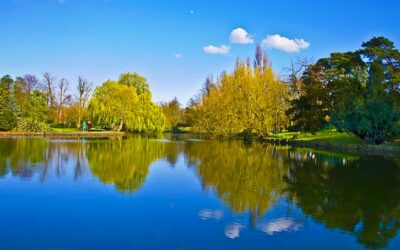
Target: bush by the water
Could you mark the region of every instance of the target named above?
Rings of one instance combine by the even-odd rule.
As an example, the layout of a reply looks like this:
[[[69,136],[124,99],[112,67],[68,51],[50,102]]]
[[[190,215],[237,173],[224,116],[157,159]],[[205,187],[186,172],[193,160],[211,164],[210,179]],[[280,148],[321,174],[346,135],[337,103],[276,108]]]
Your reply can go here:
[[[46,123],[41,121],[37,121],[31,118],[18,118],[17,122],[17,126],[16,130],[18,131],[37,132],[47,132],[50,130],[50,126]]]

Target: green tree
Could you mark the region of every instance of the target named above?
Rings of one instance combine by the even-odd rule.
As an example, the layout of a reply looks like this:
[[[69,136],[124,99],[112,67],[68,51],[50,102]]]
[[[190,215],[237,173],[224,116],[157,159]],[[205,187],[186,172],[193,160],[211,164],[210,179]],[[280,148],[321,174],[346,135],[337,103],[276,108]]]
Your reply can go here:
[[[331,124],[340,130],[344,130],[353,133],[369,142],[379,144],[398,135],[400,128],[399,116],[400,106],[399,82],[398,78],[400,53],[388,39],[382,37],[378,37],[362,44],[362,49],[354,52],[338,53],[332,53],[329,58],[323,58],[307,68],[303,73],[299,81],[293,82],[299,90],[291,101],[291,107],[288,113],[291,117],[292,121],[297,128],[314,132],[320,129],[326,124]]]
[[[370,40],[362,44],[362,49],[357,52],[360,55],[365,58],[368,66],[368,77],[364,93],[364,101],[354,107],[347,117],[346,126],[348,130],[369,142],[378,144],[395,137],[400,133],[400,96],[399,94],[400,52],[396,49],[391,41],[383,37],[375,37]]]
[[[16,115],[18,111],[13,92],[13,87],[14,81],[8,74],[0,79],[0,130],[6,131],[11,130],[16,127],[17,121],[17,115]]]
[[[392,91],[398,91],[400,83],[400,50],[396,49],[393,42],[388,39],[384,37],[380,36],[381,37],[374,37],[368,41],[362,44],[362,49],[359,50],[358,53],[367,58],[370,63],[378,63],[382,65],[388,89]]]
[[[118,82],[121,84],[126,85],[126,86],[135,88],[136,92],[138,95],[147,94],[151,94],[150,90],[149,85],[146,78],[142,76],[137,73],[131,73],[127,73],[121,74]]]
[[[347,129],[362,138],[368,141],[376,144],[380,144],[387,140],[396,136],[400,131],[400,123],[399,125],[400,114],[395,110],[392,98],[385,92],[385,86],[383,66],[378,62],[372,62],[369,71],[369,76],[366,89],[365,98],[363,104],[356,106],[346,120],[346,125]]]
[[[292,125],[296,129],[314,132],[319,130],[329,121],[328,117],[330,110],[329,96],[326,83],[322,80],[324,67],[327,62],[326,59],[321,59],[315,64],[308,67],[304,72],[301,78],[301,95],[291,101],[291,106],[286,113],[291,117]]]
[[[177,98],[176,97],[170,101],[166,103],[162,103],[161,106],[163,113],[166,118],[166,126],[172,129],[176,129],[179,125],[184,123],[183,119],[183,115],[182,111],[181,106]]]
[[[18,77],[17,77],[14,83],[14,97],[19,110],[19,116],[25,116],[28,111],[28,106],[29,100],[31,93],[28,88],[27,84],[24,78]]]
[[[364,94],[363,86],[364,86],[367,78],[366,65],[361,58],[360,55],[354,52],[348,52],[344,53],[332,53],[330,57],[326,59],[327,61],[326,67],[324,73],[324,78],[326,82],[330,108],[329,116],[331,124],[337,127],[341,132],[344,128],[345,122],[349,115],[351,114],[352,110],[363,102]]]

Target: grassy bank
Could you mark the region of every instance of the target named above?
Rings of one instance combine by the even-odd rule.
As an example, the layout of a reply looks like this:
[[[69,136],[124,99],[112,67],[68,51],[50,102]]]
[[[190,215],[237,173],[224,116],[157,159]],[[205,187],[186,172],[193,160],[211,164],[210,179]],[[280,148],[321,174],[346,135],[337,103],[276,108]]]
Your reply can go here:
[[[356,136],[352,134],[344,133],[340,133],[334,130],[324,130],[326,131],[321,131],[314,133],[316,134],[301,132],[285,132],[277,134],[272,134],[266,138],[271,139],[282,139],[287,140],[304,141],[323,142],[327,143],[346,144],[365,144],[365,142]]]
[[[125,135],[125,132],[108,131],[100,130],[83,131],[77,128],[51,128],[51,130],[46,132],[38,132],[16,131],[1,131],[0,133],[0,137],[13,137],[36,136],[50,136],[71,137],[98,137],[117,136],[121,136]]]
[[[356,152],[378,154],[383,154],[400,155],[400,140],[398,139],[379,145],[375,145],[369,144],[364,141],[353,134],[336,132],[336,130],[326,130],[324,131],[320,131],[314,134],[297,132],[285,132],[277,134],[271,134],[265,141],[276,144],[287,144],[302,147],[320,148],[321,149],[336,150],[350,152]]]
[[[277,134],[272,134],[266,139],[279,139],[299,141],[308,142],[315,142],[336,144],[353,145],[368,145],[367,143],[353,134],[347,133],[341,133],[334,130],[326,130],[324,131],[320,131],[314,134],[310,133],[292,132],[285,132]],[[386,142],[384,145],[391,146],[395,146],[400,147],[400,138],[390,142]]]

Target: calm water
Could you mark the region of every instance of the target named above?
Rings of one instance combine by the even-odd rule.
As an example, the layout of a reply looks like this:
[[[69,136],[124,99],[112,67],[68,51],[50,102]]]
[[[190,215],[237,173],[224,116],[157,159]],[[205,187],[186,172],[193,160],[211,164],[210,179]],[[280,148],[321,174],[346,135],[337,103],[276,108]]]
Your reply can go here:
[[[161,140],[141,138],[119,139],[68,140],[38,139],[0,139],[0,249],[278,249],[400,249],[400,159],[340,154],[300,149],[282,148],[238,141]]]

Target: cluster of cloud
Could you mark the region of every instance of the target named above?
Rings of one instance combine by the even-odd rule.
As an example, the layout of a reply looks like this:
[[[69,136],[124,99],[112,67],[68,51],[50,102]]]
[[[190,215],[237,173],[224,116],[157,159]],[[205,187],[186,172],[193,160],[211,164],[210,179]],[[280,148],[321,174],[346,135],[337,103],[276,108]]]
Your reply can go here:
[[[215,54],[226,55],[230,54],[230,50],[231,50],[230,46],[225,45],[217,46],[212,45],[208,45],[208,46],[203,47],[203,51],[208,54]]]
[[[261,46],[271,49],[277,49],[289,53],[296,53],[301,51],[301,50],[309,48],[310,43],[306,41],[302,38],[296,38],[292,39],[282,36],[278,34],[272,35],[267,35],[267,37],[261,41]],[[254,43],[254,40],[251,34],[250,34],[244,29],[239,27],[231,31],[230,36],[230,42],[236,44],[250,44]],[[210,45],[203,47],[203,51],[208,54],[229,55],[231,51],[231,47],[226,45],[217,46],[213,45]]]
[[[230,35],[230,40],[232,43],[245,44],[252,44],[254,41],[251,36],[247,31],[242,28],[237,28],[233,30]]]
[[[307,49],[310,45],[310,43],[301,38],[302,39],[290,39],[286,37],[281,36],[278,34],[274,34],[276,35],[269,35],[264,39],[262,40],[261,45],[268,48],[272,48],[284,51],[290,53],[300,52],[300,50],[305,49]]]

